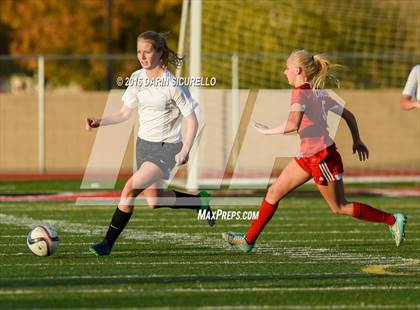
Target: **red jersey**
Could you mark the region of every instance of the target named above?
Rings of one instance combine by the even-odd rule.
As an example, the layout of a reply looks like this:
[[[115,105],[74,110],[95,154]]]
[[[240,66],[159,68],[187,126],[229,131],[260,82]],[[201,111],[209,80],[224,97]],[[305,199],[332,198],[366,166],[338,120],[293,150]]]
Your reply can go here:
[[[301,140],[300,147],[300,151],[297,157],[308,157],[325,149],[335,142],[329,137],[327,118],[328,111],[335,109],[335,112],[341,113],[343,108],[335,100],[330,97],[326,91],[320,90],[313,91],[309,83],[305,83],[294,89],[292,93],[291,100],[292,111],[299,111],[304,112],[298,132]]]

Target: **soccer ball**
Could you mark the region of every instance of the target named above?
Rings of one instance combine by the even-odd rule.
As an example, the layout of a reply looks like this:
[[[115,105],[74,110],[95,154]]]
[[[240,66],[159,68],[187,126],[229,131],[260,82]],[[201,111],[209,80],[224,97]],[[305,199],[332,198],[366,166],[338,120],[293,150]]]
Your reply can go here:
[[[39,225],[30,231],[27,237],[27,244],[32,253],[38,256],[49,256],[53,254],[57,250],[59,243],[59,239],[56,232],[51,228],[44,225]]]

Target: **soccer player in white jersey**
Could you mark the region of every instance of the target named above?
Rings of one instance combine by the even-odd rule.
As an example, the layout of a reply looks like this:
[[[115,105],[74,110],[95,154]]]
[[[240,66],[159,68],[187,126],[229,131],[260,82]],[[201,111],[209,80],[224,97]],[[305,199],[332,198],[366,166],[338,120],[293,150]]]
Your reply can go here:
[[[411,110],[416,108],[420,108],[420,63],[419,65],[414,66],[411,71],[409,75],[404,89],[401,96],[400,101],[400,106],[402,110]]]
[[[138,110],[140,121],[136,149],[137,171],[126,183],[122,192],[120,202],[113,216],[105,237],[100,243],[90,245],[90,251],[98,256],[109,255],[116,240],[128,222],[134,210],[135,199],[140,193],[146,197],[149,207],[154,208],[168,207],[173,208],[184,208],[196,210],[202,209],[208,218],[212,218],[208,192],[201,192],[197,195],[174,191],[164,188],[163,180],[168,179],[171,171],[175,165],[181,165],[186,163],[197,132],[198,122],[194,111],[198,104],[191,96],[187,88],[174,82],[174,76],[168,69],[169,63],[177,67],[183,60],[172,50],[168,47],[164,35],[153,31],[146,31],[137,37],[137,57],[142,67],[131,75],[130,84],[122,97],[123,105],[119,111],[103,118],[86,118],[85,122],[87,131],[102,126],[120,123],[126,121],[134,111]],[[181,125],[183,117],[186,122],[186,134],[182,142]],[[210,219],[207,223],[212,227],[215,221]]]

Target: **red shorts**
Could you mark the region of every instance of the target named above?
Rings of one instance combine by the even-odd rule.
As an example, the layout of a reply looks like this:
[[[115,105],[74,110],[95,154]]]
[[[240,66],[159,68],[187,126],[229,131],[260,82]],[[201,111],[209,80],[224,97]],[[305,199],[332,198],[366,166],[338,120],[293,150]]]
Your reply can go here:
[[[321,185],[326,185],[330,182],[333,182],[342,179],[344,170],[342,161],[341,157],[336,148],[335,143],[327,148],[311,156],[307,157],[295,157],[296,161],[302,169],[311,174],[314,179],[315,183]]]

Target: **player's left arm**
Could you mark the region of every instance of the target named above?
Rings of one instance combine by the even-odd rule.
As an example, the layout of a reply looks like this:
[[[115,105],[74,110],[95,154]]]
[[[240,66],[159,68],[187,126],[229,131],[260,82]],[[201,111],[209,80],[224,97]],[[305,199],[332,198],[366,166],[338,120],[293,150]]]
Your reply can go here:
[[[185,164],[188,161],[189,157],[189,153],[192,147],[195,138],[197,133],[198,125],[198,121],[194,110],[190,114],[185,117],[186,127],[186,131],[185,136],[183,140],[183,146],[181,150],[175,157],[176,164],[179,165]]]
[[[348,126],[352,136],[353,140],[353,154],[357,152],[360,161],[363,161],[368,159],[369,155],[369,151],[366,145],[361,140],[359,131],[357,121],[354,115],[347,109],[343,107],[341,114],[341,116],[346,122]]]

